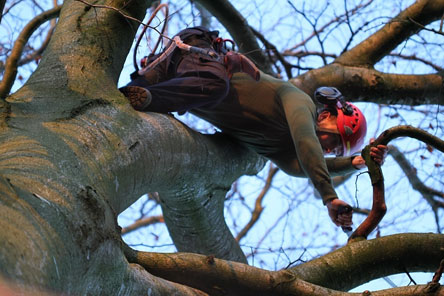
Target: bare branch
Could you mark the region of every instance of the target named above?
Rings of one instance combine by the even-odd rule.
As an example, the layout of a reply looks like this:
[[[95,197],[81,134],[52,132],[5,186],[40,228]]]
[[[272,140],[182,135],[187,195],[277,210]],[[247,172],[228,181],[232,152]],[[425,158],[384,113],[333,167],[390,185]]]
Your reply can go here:
[[[163,223],[164,219],[162,215],[158,215],[160,216],[152,216],[143,218],[136,221],[132,224],[126,227],[122,228],[121,235],[125,235],[140,228],[158,223]]]
[[[241,231],[240,231],[236,237],[236,241],[240,241],[248,232],[255,224],[257,222],[261,215],[263,210],[262,202],[264,198],[268,192],[271,187],[272,181],[275,175],[279,170],[279,168],[270,163],[270,166],[267,178],[265,184],[256,200],[255,205],[255,207],[252,213],[250,220]]]
[[[0,0],[0,24],[2,19],[3,13],[3,11],[5,6],[6,0]]]
[[[444,0],[425,0],[423,1],[417,1],[405,10],[400,13],[381,29],[350,50],[342,54],[335,62],[345,65],[352,65],[356,66],[360,65],[369,66],[373,66],[402,42],[417,32],[419,27],[409,20],[412,19],[424,26],[442,17],[444,10]]]
[[[0,98],[4,98],[8,95],[17,75],[18,61],[22,55],[23,49],[33,32],[41,25],[45,22],[53,18],[58,17],[62,6],[58,6],[39,15],[32,20],[28,23],[20,34],[15,43],[10,55],[7,60],[5,66],[5,71],[3,79],[0,84]]]
[[[354,8],[335,18],[331,20],[321,27],[312,32],[311,35],[306,38],[301,42],[286,50],[283,52],[286,54],[289,52],[293,51],[298,48],[305,45],[305,44],[318,34],[326,30],[330,25],[335,24],[335,26],[338,22],[342,22],[345,16],[354,14],[361,9],[366,7],[371,4],[374,0],[369,0],[369,1],[363,4],[358,5]]]
[[[389,145],[389,153],[395,160],[404,172],[413,188],[418,191],[429,204],[431,207],[435,217],[435,222],[437,226],[437,232],[441,233],[439,222],[439,218],[438,211],[439,208],[444,208],[444,204],[442,201],[438,201],[434,199],[434,195],[444,199],[444,193],[429,187],[424,184],[418,177],[416,173],[416,169],[411,165],[403,153],[401,153],[394,145]]]
[[[393,157],[404,172],[409,180],[413,188],[421,193],[426,199],[433,208],[437,207],[444,207],[444,204],[433,199],[433,196],[437,196],[444,199],[444,192],[441,192],[433,188],[426,186],[418,177],[416,173],[416,169],[411,165],[403,153],[402,154],[396,146],[390,145],[389,148],[389,154]]]
[[[432,62],[416,56],[417,55],[406,55],[400,54],[393,53],[386,55],[389,56],[398,57],[406,60],[417,61],[422,63],[426,65],[431,67],[438,72],[443,72],[444,70],[444,68],[433,63]]]
[[[420,23],[416,21],[412,18],[408,18],[409,22],[410,21],[423,30],[424,30],[435,33],[436,34],[443,35],[444,37],[444,33],[441,28],[439,31],[438,31],[434,29],[430,29],[426,27]]]

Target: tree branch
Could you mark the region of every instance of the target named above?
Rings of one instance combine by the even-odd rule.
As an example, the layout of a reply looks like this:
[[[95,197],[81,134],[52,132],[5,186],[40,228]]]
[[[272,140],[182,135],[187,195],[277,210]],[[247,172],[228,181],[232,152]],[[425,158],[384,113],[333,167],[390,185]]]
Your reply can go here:
[[[315,31],[310,34],[309,36],[299,43],[288,49],[284,51],[283,55],[292,55],[292,52],[298,48],[303,46],[309,42],[310,40],[326,30],[330,25],[337,25],[337,23],[340,23],[344,21],[342,20],[348,16],[348,15],[352,15],[356,14],[359,10],[366,7],[371,4],[374,0],[370,0],[365,3],[357,5],[357,6],[341,15],[334,18]]]
[[[122,228],[121,235],[125,235],[140,228],[158,223],[160,223],[164,222],[164,219],[162,215],[158,215],[160,216],[152,216],[143,218],[136,221],[132,224],[126,227]]]
[[[400,152],[398,148],[392,145],[389,145],[389,153],[395,160],[401,168],[409,180],[409,181],[414,189],[421,193],[428,202],[433,208],[440,207],[444,207],[444,204],[433,199],[433,196],[437,196],[444,199],[444,192],[439,191],[433,188],[426,186],[418,177],[416,173],[416,169],[411,165],[403,153]]]
[[[317,259],[297,266],[289,270],[269,271],[239,263],[220,260],[213,257],[184,253],[167,254],[140,252],[125,247],[125,254],[129,261],[143,266],[146,270],[154,275],[204,291],[212,295],[309,295],[313,296],[322,295],[359,295],[354,293],[345,293],[329,289],[348,290],[372,279],[391,274],[404,272],[405,268],[411,271],[422,270],[435,271],[444,253],[440,247],[444,242],[444,236],[436,234],[402,234],[369,241],[364,241],[353,243]],[[423,295],[426,286],[413,286],[374,292],[370,295]],[[444,293],[443,288],[439,288],[439,293]],[[400,250],[399,245],[404,246]]]
[[[272,182],[273,179],[275,175],[279,170],[279,168],[274,166],[271,162],[270,167],[267,178],[265,184],[256,200],[254,209],[251,216],[250,220],[245,226],[238,234],[236,237],[236,241],[238,242],[247,234],[249,230],[253,227],[260,217],[263,210],[262,202],[265,196],[268,192],[271,186]]]
[[[4,99],[9,93],[12,87],[15,80],[17,74],[18,62],[22,54],[23,49],[33,32],[41,25],[47,21],[58,16],[62,6],[58,6],[39,15],[29,22],[22,31],[15,42],[12,50],[10,55],[6,61],[5,66],[5,71],[3,79],[0,83],[0,99]]]
[[[0,0],[0,24],[2,19],[3,13],[3,11],[5,6],[6,0]]]
[[[444,0],[419,0],[403,11],[394,18],[382,28],[375,33],[353,48],[344,53],[335,60],[335,62],[343,65],[354,66],[362,66],[371,67],[388,54],[401,43],[414,34],[416,34],[420,28],[416,23],[423,25],[423,26],[441,18],[444,12]],[[415,23],[409,20],[415,20]]]
[[[309,94],[313,94],[316,88],[320,86],[327,85],[338,87],[347,99],[354,101],[361,101],[388,104],[421,105],[426,104],[442,104],[442,94],[443,76],[437,74],[417,75],[389,74],[380,72],[371,68],[344,66],[335,63],[307,72],[291,80],[291,82]]]

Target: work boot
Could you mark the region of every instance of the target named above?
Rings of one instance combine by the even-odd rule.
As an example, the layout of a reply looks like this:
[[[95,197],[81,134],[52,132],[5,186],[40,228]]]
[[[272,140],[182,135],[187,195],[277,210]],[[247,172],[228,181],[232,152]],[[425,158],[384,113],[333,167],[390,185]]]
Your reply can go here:
[[[146,89],[142,87],[136,86],[126,86],[119,89],[123,94],[127,98],[134,109],[140,111],[144,111],[149,105],[151,103],[152,97],[151,93]]]

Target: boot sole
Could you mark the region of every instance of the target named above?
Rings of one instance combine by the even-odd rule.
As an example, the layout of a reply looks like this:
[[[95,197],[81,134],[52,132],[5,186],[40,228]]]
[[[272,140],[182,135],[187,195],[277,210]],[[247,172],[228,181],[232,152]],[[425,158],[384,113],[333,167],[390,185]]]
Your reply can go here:
[[[151,94],[149,91],[142,87],[134,86],[127,86],[119,89],[123,94],[129,101],[132,106],[135,110],[142,111],[146,108],[148,107],[151,102]]]

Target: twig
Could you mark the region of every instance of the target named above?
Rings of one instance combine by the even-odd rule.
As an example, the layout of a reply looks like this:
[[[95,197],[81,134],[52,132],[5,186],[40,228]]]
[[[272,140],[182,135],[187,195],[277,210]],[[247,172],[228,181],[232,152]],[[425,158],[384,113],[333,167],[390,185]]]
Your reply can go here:
[[[439,283],[440,280],[444,271],[444,258],[442,261],[441,259],[440,265],[438,269],[435,273],[432,280],[432,283]]]
[[[142,227],[155,224],[158,223],[163,223],[164,219],[162,215],[158,215],[160,216],[152,216],[137,220],[132,224],[126,227],[122,228],[121,233],[123,235],[125,235]]]
[[[440,30],[441,31],[434,30],[436,29],[431,29],[427,28],[421,24],[410,17],[407,19],[414,24],[419,27],[423,30],[429,31],[437,34],[442,35],[444,36],[444,32],[442,31],[441,30],[442,29],[440,25]]]
[[[117,12],[126,18],[134,21],[140,24],[143,24],[143,22],[133,17],[126,14],[120,9],[110,6],[105,5],[93,4],[87,2],[83,0],[75,0],[91,7],[96,8],[104,8],[113,10]]]
[[[270,167],[266,182],[255,202],[255,207],[252,213],[251,219],[250,220],[242,230],[240,231],[236,237],[236,241],[240,241],[248,232],[254,225],[258,220],[263,210],[262,202],[265,196],[269,190],[271,186],[272,181],[276,173],[278,172],[279,168],[278,168],[274,166],[270,162]]]
[[[425,292],[428,293],[434,293],[440,286],[439,281],[444,271],[444,260],[441,260],[439,268],[438,268],[433,277],[431,282],[429,282],[425,288]]]
[[[5,72],[2,80],[0,84],[0,98],[4,99],[9,93],[15,80],[17,74],[18,62],[22,54],[23,49],[30,37],[33,33],[40,25],[49,20],[58,16],[61,9],[61,5],[50,10],[46,11],[41,14],[37,16],[28,23],[20,34],[15,42],[12,50],[10,55],[6,61],[5,68]]]

